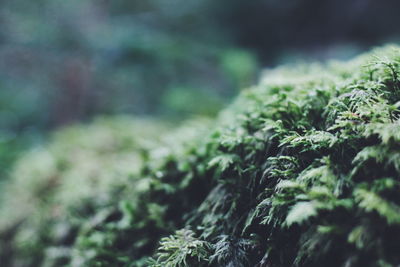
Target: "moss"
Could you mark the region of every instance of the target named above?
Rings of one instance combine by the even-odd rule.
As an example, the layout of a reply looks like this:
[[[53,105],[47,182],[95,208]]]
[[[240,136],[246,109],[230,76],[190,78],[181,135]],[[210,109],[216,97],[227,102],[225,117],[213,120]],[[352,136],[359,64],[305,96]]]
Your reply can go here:
[[[3,231],[2,247],[7,237],[9,255],[4,256],[8,263],[21,263],[25,266],[45,265],[50,266],[70,265],[77,266],[366,266],[396,266],[400,264],[397,242],[400,235],[399,150],[398,140],[400,88],[400,49],[389,45],[347,62],[332,62],[324,66],[316,64],[280,68],[266,72],[260,84],[246,91],[212,124],[203,121],[193,122],[169,133],[152,128],[153,140],[158,140],[154,146],[143,145],[135,146],[124,145],[114,153],[115,161],[109,162],[110,156],[102,145],[87,146],[85,154],[101,149],[107,157],[91,156],[82,159],[83,152],[73,153],[65,147],[73,147],[74,141],[65,140],[60,152],[33,151],[33,159],[40,157],[37,164],[28,164],[32,160],[20,159],[7,199],[26,203],[25,197],[38,191],[28,184],[46,177],[63,177],[61,184],[51,185],[57,189],[40,194],[40,205],[14,205],[26,220],[20,223],[8,220],[10,226]],[[96,186],[80,193],[67,186],[91,179],[84,166],[92,162],[98,172],[96,176],[105,191],[96,191]],[[136,162],[128,158],[120,159],[120,155],[139,157],[134,173],[114,172],[121,162]],[[59,163],[57,154],[74,158],[68,163]],[[79,148],[101,138],[82,139]],[[24,167],[33,177],[22,175]],[[82,136],[91,131],[82,127]],[[58,147],[56,139],[49,147]],[[22,188],[28,194],[16,194]],[[106,199],[101,198],[101,192],[106,192]],[[48,212],[55,209],[57,217]],[[91,134],[101,134],[98,129]]]

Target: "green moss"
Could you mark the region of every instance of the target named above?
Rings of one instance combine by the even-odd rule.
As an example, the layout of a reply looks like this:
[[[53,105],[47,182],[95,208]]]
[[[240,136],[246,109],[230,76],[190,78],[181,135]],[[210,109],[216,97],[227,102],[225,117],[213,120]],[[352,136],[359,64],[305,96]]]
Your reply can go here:
[[[398,140],[400,88],[400,50],[396,47],[384,47],[346,63],[332,62],[324,66],[316,64],[280,68],[266,72],[258,86],[243,92],[234,104],[220,115],[214,126],[202,121],[193,122],[167,134],[156,127],[139,135],[156,141],[154,145],[130,145],[133,141],[118,145],[128,131],[122,127],[113,141],[103,137],[101,129],[82,127],[77,139],[57,139],[48,147],[20,160],[14,172],[14,180],[5,201],[17,201],[13,212],[3,209],[4,214],[15,213],[25,220],[19,224],[5,215],[8,228],[3,228],[3,256],[10,264],[58,266],[62,265],[85,266],[389,266],[400,265],[397,243],[400,232],[400,184],[399,179],[400,161]],[[124,162],[129,162],[128,172],[121,171]],[[71,136],[67,130],[58,136]]]

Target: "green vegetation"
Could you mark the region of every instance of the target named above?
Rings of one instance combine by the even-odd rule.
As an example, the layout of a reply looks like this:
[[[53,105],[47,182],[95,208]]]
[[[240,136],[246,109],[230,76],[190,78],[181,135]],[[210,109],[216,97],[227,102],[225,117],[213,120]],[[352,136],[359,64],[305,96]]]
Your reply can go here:
[[[15,168],[0,211],[1,242],[0,246],[1,262],[12,266],[294,266],[396,266],[400,264],[397,241],[400,235],[400,148],[400,109],[400,48],[384,47],[346,63],[332,62],[325,66],[310,64],[267,71],[259,85],[246,91],[214,122],[194,120],[172,131],[156,122],[104,119],[87,126],[78,126],[57,132],[50,144],[21,158]]]
[[[0,31],[0,129],[15,131],[28,128],[44,131],[51,127],[92,118],[96,115],[125,114],[165,115],[182,118],[182,109],[198,114],[205,110],[200,107],[208,106],[207,114],[214,114],[243,87],[253,83],[257,72],[257,61],[251,52],[230,41],[231,35],[216,22],[215,8],[212,0],[202,0],[190,3],[183,0],[160,1],[156,0],[136,1],[120,1],[72,0],[68,1],[40,0],[40,6],[21,0],[3,0],[0,18],[3,24]],[[199,101],[192,107],[180,103],[175,107],[171,101],[171,96],[177,88]]]

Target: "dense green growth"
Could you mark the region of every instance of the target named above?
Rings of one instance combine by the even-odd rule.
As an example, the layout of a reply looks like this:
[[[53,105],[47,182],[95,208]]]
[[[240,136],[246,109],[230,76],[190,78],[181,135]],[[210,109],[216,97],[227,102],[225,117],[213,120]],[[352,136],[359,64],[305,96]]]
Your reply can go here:
[[[231,107],[222,114],[211,131],[209,122],[192,122],[168,134],[157,125],[135,122],[132,128],[128,120],[116,125],[95,125],[60,131],[52,144],[21,159],[16,167],[1,213],[1,261],[13,266],[212,266],[399,266],[398,242],[400,235],[400,133],[400,51],[398,47],[384,47],[346,63],[332,62],[326,66],[312,64],[294,67],[286,67],[266,72],[258,86],[243,93]]]

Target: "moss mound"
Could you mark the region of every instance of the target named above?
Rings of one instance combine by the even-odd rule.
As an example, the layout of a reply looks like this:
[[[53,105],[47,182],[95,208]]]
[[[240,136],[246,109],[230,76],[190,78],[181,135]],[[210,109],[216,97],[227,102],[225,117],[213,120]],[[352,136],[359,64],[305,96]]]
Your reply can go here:
[[[60,132],[61,136],[78,136],[74,138],[57,137],[49,146],[20,160],[0,211],[1,225],[1,256],[6,265],[15,266],[280,266],[398,266],[400,262],[398,243],[400,236],[400,49],[389,45],[346,63],[332,62],[325,66],[316,64],[281,68],[266,72],[258,86],[244,92],[231,107],[222,113],[215,126],[203,121],[192,122],[167,134],[157,124],[147,128],[137,124],[138,133],[125,122],[108,138],[101,133],[110,131],[91,126]],[[138,138],[152,141],[132,142]]]

